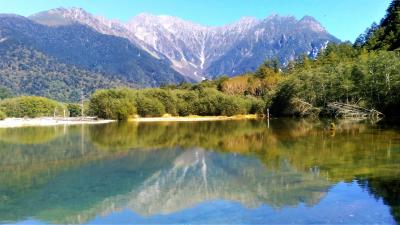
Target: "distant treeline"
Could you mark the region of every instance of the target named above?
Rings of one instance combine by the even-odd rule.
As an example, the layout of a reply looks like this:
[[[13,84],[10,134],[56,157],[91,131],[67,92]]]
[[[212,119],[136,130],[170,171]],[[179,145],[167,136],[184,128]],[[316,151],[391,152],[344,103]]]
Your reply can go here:
[[[237,114],[252,114],[256,113],[263,114],[265,107],[265,103],[260,99],[250,96],[239,96],[229,95],[210,87],[205,87],[201,85],[193,85],[190,89],[164,88],[157,88],[137,90],[127,89],[120,89],[100,90],[95,92],[90,99],[89,108],[89,113],[103,118],[124,119],[131,115],[137,114],[143,117],[155,116],[156,117],[165,114],[169,114],[175,116],[199,115],[203,116],[210,115],[215,116],[222,115],[231,116]]]
[[[32,96],[21,96],[15,97],[6,98],[0,101],[0,121],[8,117],[12,117],[21,118],[25,117],[32,118],[38,117],[69,116],[73,117],[81,115],[81,108],[79,104],[73,103],[61,103],[44,97]]]

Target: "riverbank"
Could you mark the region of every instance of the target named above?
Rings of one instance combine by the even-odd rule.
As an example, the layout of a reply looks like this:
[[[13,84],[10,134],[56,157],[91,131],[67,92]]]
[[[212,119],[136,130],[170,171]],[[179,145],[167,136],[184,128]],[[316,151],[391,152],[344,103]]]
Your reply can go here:
[[[48,117],[41,117],[39,118],[7,118],[3,120],[0,121],[0,128],[26,127],[29,126],[45,126],[68,125],[91,124],[102,124],[107,123],[114,122],[114,120],[98,120],[91,118],[82,118],[84,119],[78,118]]]
[[[188,122],[205,121],[209,121],[230,120],[238,120],[251,119],[255,119],[259,118],[257,115],[253,114],[249,114],[247,115],[223,116],[189,116],[183,117],[173,116],[153,117],[143,117],[131,118],[127,121],[140,122],[175,122],[173,121],[182,122]]]

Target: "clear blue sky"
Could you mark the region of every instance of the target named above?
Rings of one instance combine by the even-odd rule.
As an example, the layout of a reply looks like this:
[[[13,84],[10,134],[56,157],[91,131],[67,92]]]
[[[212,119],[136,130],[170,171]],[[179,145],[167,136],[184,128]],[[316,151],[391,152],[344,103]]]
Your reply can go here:
[[[314,17],[321,22],[329,32],[342,40],[348,40],[352,41],[374,21],[378,22],[383,17],[388,6],[391,0],[96,0],[0,0],[0,13],[13,13],[25,16],[41,11],[59,7],[81,7],[91,13],[109,18],[125,21],[142,12],[146,12],[159,15],[163,14],[177,16],[198,23],[206,25],[221,25],[233,22],[244,16],[252,16],[258,18],[264,18],[271,14],[275,13],[281,15],[293,15],[299,19],[305,15],[309,15]]]

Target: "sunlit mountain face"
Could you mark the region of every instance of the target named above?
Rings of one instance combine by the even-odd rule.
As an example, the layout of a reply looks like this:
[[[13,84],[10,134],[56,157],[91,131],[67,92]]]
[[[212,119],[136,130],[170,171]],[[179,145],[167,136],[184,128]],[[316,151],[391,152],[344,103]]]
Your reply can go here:
[[[134,123],[116,123],[104,125],[39,128],[0,129],[0,201],[0,221],[9,223],[34,221],[41,223],[86,223],[91,222],[104,223],[108,222],[119,223],[135,221],[139,223],[196,221],[200,223],[238,223],[248,221],[259,223],[266,219],[277,222],[292,221],[307,224],[312,220],[319,223],[354,222],[366,224],[376,221],[385,221],[389,224],[399,219],[398,202],[400,144],[397,130],[380,131],[379,127],[366,124],[340,123],[336,132],[327,131],[325,122],[285,120],[273,120],[270,124],[260,121],[140,124]]]
[[[204,26],[172,16],[143,13],[136,16],[126,23],[115,20],[110,20],[104,17],[93,15],[80,8],[58,8],[32,15],[28,18],[41,24],[53,27],[68,26],[76,23],[86,25],[101,33],[125,38],[129,40],[135,45],[149,53],[156,58],[162,58],[167,59],[171,62],[172,68],[190,79],[200,80],[206,78],[211,78],[222,74],[233,75],[255,70],[265,59],[278,58],[284,64],[303,55],[307,55],[313,58],[330,42],[336,43],[340,41],[327,32],[317,20],[310,16],[306,16],[299,20],[291,16],[272,15],[262,20],[250,17],[245,17],[234,23],[217,27]]]

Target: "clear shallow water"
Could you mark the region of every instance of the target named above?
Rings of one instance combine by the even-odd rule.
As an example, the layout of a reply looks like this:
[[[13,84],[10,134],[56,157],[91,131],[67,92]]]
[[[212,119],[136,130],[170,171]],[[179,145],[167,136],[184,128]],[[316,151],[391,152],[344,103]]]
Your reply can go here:
[[[400,131],[376,125],[338,122],[336,132],[329,131],[329,122],[279,119],[271,121],[269,126],[265,121],[228,121],[222,122],[119,124],[0,129],[0,223],[35,224],[150,224],[159,223],[244,224],[396,224],[400,222]]]

